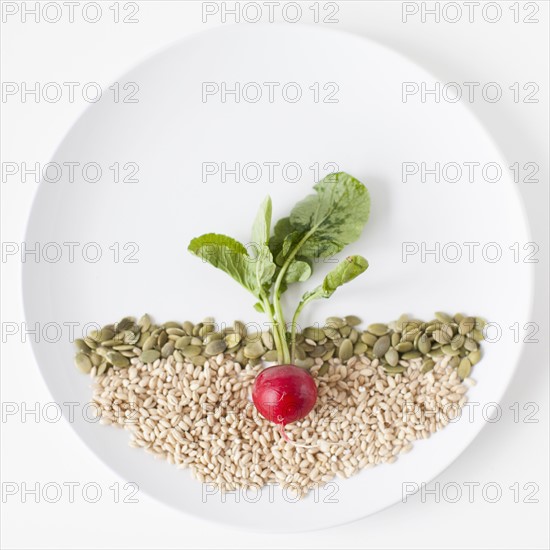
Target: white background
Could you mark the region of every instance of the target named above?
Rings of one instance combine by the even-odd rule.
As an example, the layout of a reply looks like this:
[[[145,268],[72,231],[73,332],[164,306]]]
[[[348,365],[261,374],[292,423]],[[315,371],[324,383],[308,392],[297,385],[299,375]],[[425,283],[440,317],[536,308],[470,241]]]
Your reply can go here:
[[[498,143],[509,163],[533,161],[540,165],[539,184],[517,184],[526,204],[533,239],[540,247],[535,285],[537,292],[531,320],[540,325],[539,344],[526,344],[519,369],[501,405],[502,419],[486,427],[468,450],[436,480],[440,485],[459,484],[464,494],[456,504],[442,495],[438,503],[433,495],[426,495],[424,503],[420,494],[360,522],[319,532],[293,535],[265,535],[235,531],[190,519],[138,492],[139,503],[115,503],[110,486],[126,481],[118,478],[86,449],[65,420],[50,423],[29,413],[23,423],[20,415],[1,418],[1,482],[36,483],[96,482],[104,492],[99,503],[84,502],[78,487],[73,504],[66,494],[58,503],[36,502],[31,494],[23,504],[20,494],[2,497],[2,548],[251,548],[255,547],[342,548],[548,548],[548,293],[547,289],[548,201],[548,2],[537,2],[539,23],[514,23],[513,2],[501,2],[502,16],[499,22],[487,23],[478,5],[470,23],[465,6],[459,22],[435,21],[432,15],[422,24],[419,14],[402,23],[402,2],[339,2],[338,24],[324,26],[361,34],[396,49],[446,82],[498,82],[504,89],[516,82],[536,82],[540,88],[537,104],[476,101],[470,105]],[[22,22],[20,15],[8,17],[2,28],[2,81],[51,82],[98,82],[105,87],[143,59],[190,34],[221,24],[219,15],[202,23],[201,2],[140,2],[136,24],[113,23],[112,2],[101,2],[104,16],[95,24],[83,22],[79,8],[75,6],[75,23],[69,23],[66,15],[57,23]],[[32,103],[11,98],[2,102],[2,162],[46,163],[87,102]],[[6,337],[2,344],[1,395],[3,405],[9,402],[43,405],[51,401],[29,347],[19,336]],[[21,242],[36,184],[2,181],[2,242]],[[24,322],[20,297],[20,264],[12,260],[2,264],[2,322]],[[482,497],[481,486],[495,482],[503,489],[499,502],[491,503]],[[535,423],[524,422],[528,403],[536,403]],[[302,2],[304,23],[312,23],[311,2]],[[535,503],[523,502],[531,492],[523,486],[536,483]],[[468,498],[467,483],[479,483],[472,504]],[[532,10],[522,2],[519,11],[521,20]],[[519,423],[508,407],[519,403]],[[508,487],[519,483],[519,503]]]

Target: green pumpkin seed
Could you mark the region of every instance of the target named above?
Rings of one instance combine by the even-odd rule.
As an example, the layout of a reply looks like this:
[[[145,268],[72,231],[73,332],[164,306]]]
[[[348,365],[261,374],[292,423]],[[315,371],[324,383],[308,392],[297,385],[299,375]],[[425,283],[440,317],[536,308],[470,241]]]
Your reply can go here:
[[[361,323],[361,319],[359,317],[352,315],[344,317],[344,320],[347,325],[352,326],[352,327],[357,326]]]
[[[353,343],[348,339],[344,339],[338,351],[338,356],[341,362],[344,363],[348,361],[353,355]]]
[[[182,327],[185,332],[188,336],[192,336],[193,334],[194,325],[189,321],[185,321],[182,325]]]
[[[372,348],[376,342],[378,338],[375,335],[368,332],[363,332],[361,336],[361,341],[368,345],[368,346]]]
[[[264,361],[270,362],[277,361],[278,359],[278,354],[277,350],[269,350],[262,357]]]
[[[190,344],[196,346],[202,346],[203,342],[201,338],[195,336],[191,338]]]
[[[128,344],[121,344],[123,345],[119,345],[113,346],[113,350],[121,352],[126,351],[133,350],[133,349],[135,346]]]
[[[321,357],[325,354],[326,350],[325,346],[323,345],[317,345],[309,354],[310,356],[314,358]]]
[[[162,347],[161,351],[161,355],[164,359],[165,358],[169,357],[174,352],[175,348],[174,344],[170,341],[169,341]]]
[[[468,358],[472,366],[476,364],[480,361],[481,357],[481,354],[479,350],[477,350],[468,354]]]
[[[418,350],[423,354],[428,354],[430,351],[432,347],[432,343],[430,339],[430,338],[425,335],[423,335],[418,342]]]
[[[333,347],[327,351],[322,357],[323,360],[326,361],[333,357],[335,353],[336,348],[334,347]]]
[[[323,330],[327,338],[328,338],[332,340],[339,338],[340,336],[338,329],[329,326],[325,326]]]
[[[483,330],[487,324],[486,320],[482,319],[484,318],[476,317],[475,320],[475,329],[480,330],[478,331],[483,331]]]
[[[353,329],[352,329],[348,337],[354,344],[358,341],[359,336],[359,332],[357,330]]]
[[[186,335],[185,331],[181,328],[179,326],[177,327],[169,327],[166,329],[166,333],[169,335],[173,335],[182,336]]]
[[[191,358],[200,354],[202,349],[200,346],[194,345],[187,345],[183,347],[182,347],[180,351],[185,357],[190,358]]]
[[[443,356],[444,354],[441,348],[434,348],[432,345],[432,348],[428,354],[430,357],[435,358]]]
[[[453,318],[455,322],[455,323],[460,324],[460,323],[465,317],[464,315],[460,313],[456,313]]]
[[[464,344],[464,348],[468,351],[472,352],[477,350],[479,346],[475,340],[471,338],[465,338]]]
[[[106,340],[101,342],[101,346],[106,347],[112,347],[120,345],[120,340],[116,339],[109,339],[111,340]]]
[[[422,353],[416,350],[412,350],[401,355],[403,360],[408,360],[415,359],[421,357],[422,357]]]
[[[436,363],[432,360],[428,359],[424,361],[422,365],[421,370],[422,373],[426,373],[430,371],[434,368],[435,364]]]
[[[303,345],[297,345],[295,349],[295,357],[301,360],[304,360],[306,357],[306,353],[302,346]]]
[[[93,366],[94,366],[98,367],[104,360],[104,358],[100,355],[94,352],[92,352],[89,356]]]
[[[366,352],[368,348],[367,344],[366,344],[362,342],[359,342],[355,343],[354,348],[353,350],[355,355],[360,355]]]
[[[455,350],[458,350],[464,346],[465,342],[466,339],[464,335],[458,334],[454,336],[450,343],[451,343],[451,347]]]
[[[470,374],[471,372],[471,368],[472,364],[468,358],[463,358],[460,362],[459,367],[458,365],[457,373],[460,378],[463,379],[467,378]]]
[[[453,356],[449,361],[449,366],[453,368],[457,368],[459,366],[461,359],[461,357],[457,356]]]
[[[90,353],[91,349],[86,343],[83,339],[76,339],[74,342],[76,348],[80,351],[86,353]]]
[[[435,312],[435,315],[436,319],[442,323],[449,323],[453,321],[452,317],[446,313],[442,312]]]
[[[236,320],[234,323],[233,328],[234,326],[235,333],[239,334],[244,338],[247,334],[246,326],[241,322]]]
[[[126,367],[130,365],[129,359],[120,353],[116,351],[108,351],[106,354],[106,358],[109,363],[116,367]]]
[[[126,317],[122,319],[114,326],[116,327],[116,331],[119,332],[127,330],[135,323],[135,319],[132,317]],[[109,338],[104,338],[107,339]]]
[[[235,362],[241,365],[244,365],[246,361],[246,359],[244,356],[244,352],[242,348],[238,350],[235,356]]]
[[[91,371],[92,367],[92,362],[88,356],[82,352],[78,352],[75,357],[75,364],[78,369],[83,373],[87,374]]]
[[[326,320],[326,327],[330,327],[334,328],[339,329],[345,326],[346,322],[342,318],[336,317],[328,317]]]
[[[265,353],[265,349],[260,341],[257,340],[247,344],[244,348],[244,354],[246,358],[251,359],[257,359],[261,357]]]
[[[389,331],[389,327],[385,324],[380,323],[376,323],[368,326],[367,329],[368,332],[378,337],[386,335]]]
[[[233,348],[236,346],[238,346],[242,339],[242,337],[239,333],[235,332],[236,333],[229,334],[225,336],[225,341],[227,345],[228,348]]]
[[[346,326],[343,327],[339,329],[341,336],[345,337],[343,338],[348,338],[348,337],[351,333],[352,328],[346,325]]]
[[[98,366],[97,371],[97,376],[103,375],[102,374],[106,371],[109,366],[109,364],[105,361]]]
[[[373,352],[376,357],[383,357],[390,348],[391,341],[389,336],[385,335],[380,337],[376,342],[373,347]]]
[[[413,344],[410,342],[404,341],[406,342],[400,342],[396,345],[394,346],[396,350],[397,351],[402,353],[410,351],[413,349]]]
[[[314,327],[308,327],[304,329],[303,334],[305,338],[313,340],[317,342],[323,339],[326,335],[323,329],[322,328]]]
[[[262,332],[261,337],[262,342],[264,346],[265,347],[269,350],[273,350],[275,346],[274,343],[274,339],[272,333],[268,331],[264,332]]]
[[[157,344],[157,337],[153,335],[150,335],[144,343],[142,349],[143,351],[147,351],[153,349]]]
[[[321,367],[318,372],[318,376],[322,376],[326,375],[329,369],[329,363],[325,362]]]
[[[391,335],[391,344],[393,347],[397,346],[400,342],[401,338],[399,333],[393,332]]]
[[[142,333],[144,331],[148,331],[151,325],[151,319],[149,315],[148,314],[144,314],[139,320],[137,324],[138,324],[141,329]]]
[[[383,365],[384,371],[388,374],[393,374],[391,375],[397,374],[401,374],[405,372],[407,368],[408,367],[400,366]]]
[[[456,356],[457,356],[461,353],[460,352],[459,350],[454,350],[450,344],[448,344],[443,346],[442,345],[442,350],[445,355]]]
[[[435,330],[432,335],[432,338],[437,342],[441,344],[449,344],[451,341],[451,336],[446,331],[439,329],[440,330]]]
[[[179,350],[184,348],[186,346],[190,345],[191,341],[191,337],[189,336],[183,336],[177,339],[175,343],[175,348]]]
[[[158,350],[146,350],[148,351],[143,351],[139,357],[141,362],[146,363],[152,363],[158,359],[159,359],[161,354]]]
[[[204,366],[207,360],[207,358],[202,355],[198,355],[191,358],[191,362],[196,366]]]
[[[223,340],[214,340],[208,344],[205,348],[204,353],[208,356],[215,356],[225,351],[227,346],[226,342]]]
[[[303,360],[297,359],[295,361],[296,366],[304,368],[310,368],[315,364],[314,359],[310,357],[305,357],[307,358]]]
[[[475,328],[476,322],[475,318],[471,317],[465,317],[459,322],[458,329],[459,334],[465,335],[466,334],[474,330]]]
[[[183,363],[185,358],[184,357],[182,353],[178,350],[175,350],[173,354],[174,358],[177,361],[175,362]]]
[[[477,329],[476,329],[472,331],[472,336],[475,341],[478,342],[478,343],[483,341],[484,340],[484,336],[483,332]]]
[[[394,348],[390,348],[386,353],[385,355],[385,359],[389,365],[393,367],[397,366],[397,365],[399,361],[399,353]]]

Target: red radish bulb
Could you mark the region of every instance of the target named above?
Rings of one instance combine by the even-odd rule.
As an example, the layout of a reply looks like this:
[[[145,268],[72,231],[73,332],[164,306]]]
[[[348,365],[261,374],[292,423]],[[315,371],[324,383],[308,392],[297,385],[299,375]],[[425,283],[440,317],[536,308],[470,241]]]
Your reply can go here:
[[[281,432],[284,438],[288,441],[283,429],[285,425],[306,417],[315,405],[317,398],[317,387],[311,374],[302,368],[290,364],[269,367],[260,372],[255,381],[252,393],[253,402],[260,413],[268,420],[281,426]]]

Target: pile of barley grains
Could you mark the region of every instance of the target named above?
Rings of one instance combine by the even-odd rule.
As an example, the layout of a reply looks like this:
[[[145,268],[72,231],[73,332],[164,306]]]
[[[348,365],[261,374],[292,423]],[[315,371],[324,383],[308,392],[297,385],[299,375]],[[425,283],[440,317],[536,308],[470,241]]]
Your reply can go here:
[[[448,356],[438,358],[433,369],[423,374],[421,358],[400,363],[407,368],[402,374],[388,374],[376,359],[355,355],[343,363],[337,358],[330,359],[320,375],[324,360],[318,357],[310,370],[318,385],[318,401],[313,411],[304,419],[286,427],[289,438],[299,446],[284,441],[277,427],[260,416],[249,399],[253,383],[263,365],[240,365],[231,354],[220,354],[206,360],[204,366],[176,360],[173,355],[144,365],[137,356],[131,359],[130,368],[110,367],[98,376],[95,366],[91,373],[94,379],[93,396],[102,423],[123,427],[131,432],[130,446],[142,448],[182,468],[190,468],[194,477],[202,482],[216,483],[223,490],[277,483],[304,495],[311,488],[330,481],[335,477],[348,478],[364,468],[395,461],[400,454],[410,451],[415,440],[429,437],[456,417],[466,401],[466,393],[472,379],[461,381]]]

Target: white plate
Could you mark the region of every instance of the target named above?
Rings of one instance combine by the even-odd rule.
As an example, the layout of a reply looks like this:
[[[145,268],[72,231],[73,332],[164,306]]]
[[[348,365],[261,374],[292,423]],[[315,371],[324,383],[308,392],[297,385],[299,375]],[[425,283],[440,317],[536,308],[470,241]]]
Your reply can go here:
[[[59,147],[54,161],[100,162],[104,172],[101,182],[69,181],[67,172],[59,183],[42,182],[31,213],[26,242],[79,242],[75,262],[69,262],[66,245],[61,262],[27,261],[23,266],[24,297],[28,324],[78,322],[77,333],[85,322],[111,323],[124,315],[149,312],[158,320],[199,320],[208,314],[226,322],[235,318],[264,322],[252,308],[253,300],[224,274],[205,265],[185,251],[190,238],[209,231],[225,232],[245,241],[257,206],[268,192],[273,198],[275,219],[285,215],[296,201],[310,192],[314,176],[308,166],[333,162],[366,183],[372,196],[372,215],[362,238],[348,250],[366,255],[371,267],[363,277],[339,291],[331,300],[313,304],[301,320],[305,323],[323,320],[328,314],[359,314],[367,322],[392,320],[404,311],[429,319],[435,310],[464,311],[482,315],[504,327],[501,340],[485,347],[485,358],[473,371],[478,384],[471,392],[471,399],[483,404],[500,400],[515,368],[520,349],[508,327],[527,318],[531,296],[530,264],[513,263],[510,245],[529,241],[523,210],[506,165],[490,137],[462,104],[401,102],[401,82],[431,82],[430,75],[406,59],[374,43],[352,35],[309,27],[253,25],[221,28],[199,34],[147,60],[118,81],[139,83],[138,103],[114,103],[110,92],[85,112]],[[87,422],[78,414],[72,427],[91,449],[122,477],[138,483],[142,491],[189,514],[246,528],[276,531],[322,528],[363,517],[401,500],[403,482],[419,483],[432,479],[462,453],[486,421],[477,413],[472,422],[464,417],[392,464],[374,468],[298,503],[285,502],[280,493],[264,492],[255,504],[229,495],[224,503],[219,495],[201,498],[201,485],[185,472],[126,445],[128,433]],[[61,342],[33,344],[40,370],[57,402],[90,400],[90,381],[73,367],[73,349],[66,330]],[[458,184],[401,182],[402,161],[462,161],[499,162],[505,172],[497,184],[477,180]],[[203,103],[200,90],[203,82],[267,82],[299,82],[304,96],[298,103],[283,102],[277,92],[274,102],[221,102],[218,96]],[[298,162],[303,171],[298,183],[264,178],[260,182],[201,181],[202,162]],[[503,247],[503,259],[493,264],[482,259],[479,248],[474,262],[401,261],[402,241],[434,243],[497,242]],[[139,163],[139,183],[114,183],[109,165],[133,161]],[[310,87],[319,81],[321,89],[327,81],[339,84],[338,103],[313,102]],[[138,243],[137,263],[121,262],[132,249],[122,250],[119,263],[114,262],[111,244]],[[104,256],[96,264],[81,260],[83,244],[99,242]]]

